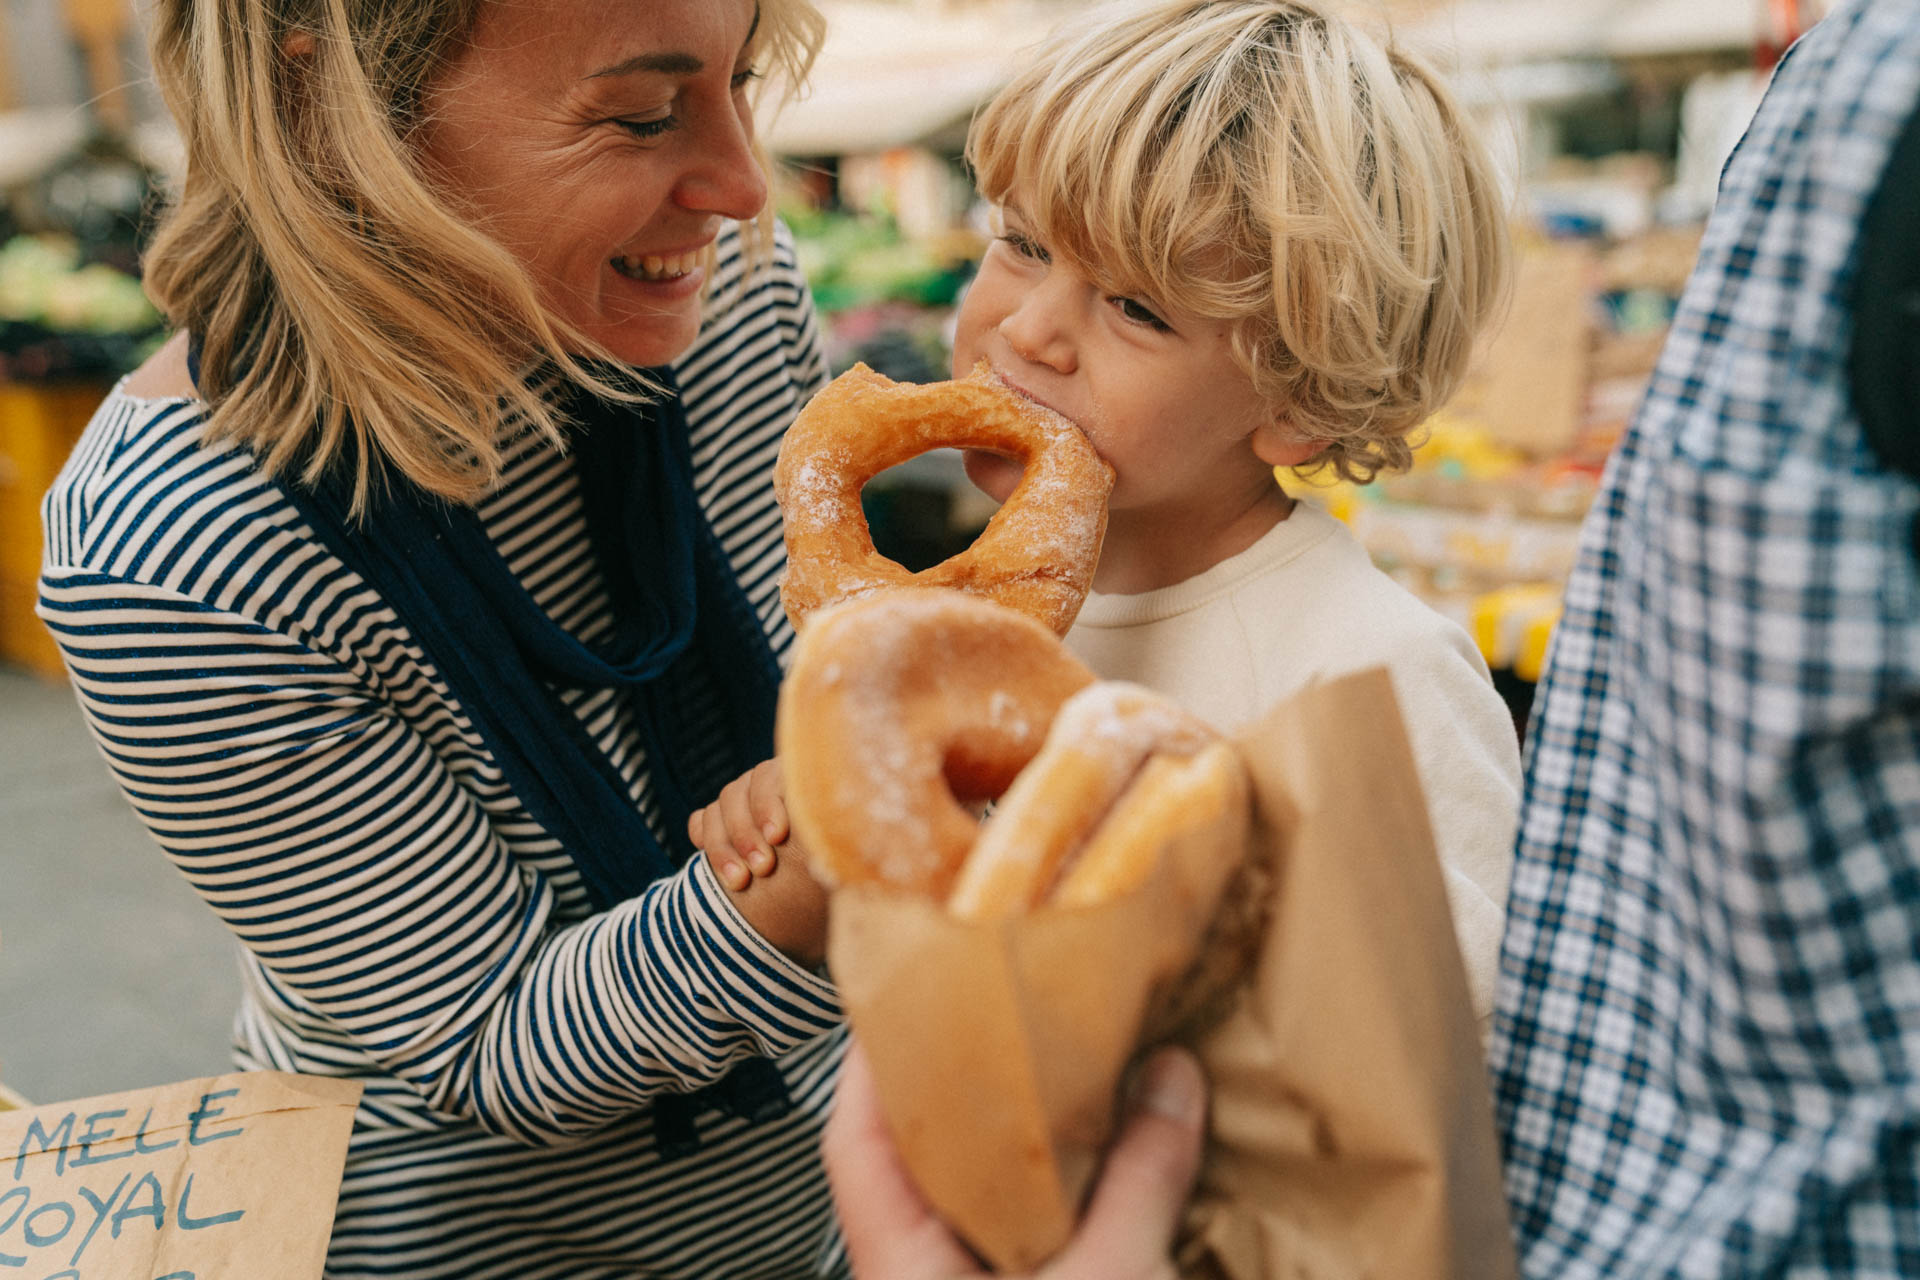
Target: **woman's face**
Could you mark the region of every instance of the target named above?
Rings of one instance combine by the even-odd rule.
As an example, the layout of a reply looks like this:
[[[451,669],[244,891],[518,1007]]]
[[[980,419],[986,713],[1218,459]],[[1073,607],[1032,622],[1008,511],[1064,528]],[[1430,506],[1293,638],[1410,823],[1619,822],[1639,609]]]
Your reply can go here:
[[[637,365],[662,365],[683,354],[697,335],[705,273],[703,254],[727,220],[753,217],[766,201],[766,179],[752,156],[753,121],[745,98],[757,0],[488,0],[465,47],[429,93],[419,146],[436,178],[478,224],[525,264],[552,312],[622,359]]]

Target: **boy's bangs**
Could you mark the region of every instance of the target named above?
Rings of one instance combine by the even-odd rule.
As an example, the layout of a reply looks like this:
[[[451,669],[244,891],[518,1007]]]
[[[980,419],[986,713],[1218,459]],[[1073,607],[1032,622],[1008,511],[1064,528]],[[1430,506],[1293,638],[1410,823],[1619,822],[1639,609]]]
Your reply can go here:
[[[1140,59],[1119,55],[1073,78],[1033,77],[1006,90],[977,119],[969,150],[981,191],[994,203],[1013,205],[1049,248],[1110,290],[1216,318],[1234,318],[1259,309],[1267,295],[1266,272],[1255,266],[1265,258],[1247,196],[1239,136],[1244,128],[1218,75],[1172,76]]]

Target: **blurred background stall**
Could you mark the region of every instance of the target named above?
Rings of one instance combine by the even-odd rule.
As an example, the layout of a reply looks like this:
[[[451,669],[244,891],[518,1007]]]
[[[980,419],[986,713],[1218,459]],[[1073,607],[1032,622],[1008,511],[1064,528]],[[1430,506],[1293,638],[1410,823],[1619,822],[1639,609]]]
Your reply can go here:
[[[1784,45],[1821,15],[1812,0],[1331,0],[1350,16],[1393,32],[1443,65],[1503,162],[1524,254],[1511,319],[1486,343],[1470,383],[1430,424],[1414,470],[1364,487],[1288,482],[1353,525],[1381,565],[1471,630],[1522,724],[1557,613],[1578,527],[1612,447],[1641,396],[1697,247],[1718,175]],[[139,252],[155,197],[178,172],[179,149],[146,73],[138,13],[130,0],[8,0],[0,6],[0,1080],[41,1098],[131,1087],[221,1067],[233,978],[224,933],[152,850],[94,758],[52,646],[31,611],[40,553],[37,505],[95,402],[164,335],[138,284]],[[858,359],[898,379],[945,377],[954,308],[991,234],[959,157],[971,112],[1007,78],[1024,49],[1081,0],[824,0],[830,31],[811,92],[770,125],[782,211],[796,233],[836,372]],[[931,454],[877,478],[864,495],[878,542],[915,568],[965,546],[994,508],[964,482],[956,454]]]

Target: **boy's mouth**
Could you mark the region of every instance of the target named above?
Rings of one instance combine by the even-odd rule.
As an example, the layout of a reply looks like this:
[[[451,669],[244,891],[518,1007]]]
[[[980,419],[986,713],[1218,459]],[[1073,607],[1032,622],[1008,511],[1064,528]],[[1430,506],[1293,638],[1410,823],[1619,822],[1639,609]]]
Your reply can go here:
[[[997,368],[992,370],[992,378],[1017,396],[1051,413],[1079,429],[1084,433],[1084,429],[1070,416],[1017,383],[1011,381]]]

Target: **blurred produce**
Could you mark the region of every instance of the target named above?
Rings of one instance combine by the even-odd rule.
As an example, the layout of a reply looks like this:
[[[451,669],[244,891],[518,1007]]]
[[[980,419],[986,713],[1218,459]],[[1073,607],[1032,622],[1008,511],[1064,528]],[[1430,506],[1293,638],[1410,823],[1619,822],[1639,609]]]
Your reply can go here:
[[[8,191],[5,224],[16,231],[0,244],[0,382],[110,381],[138,364],[161,336],[162,319],[144,296],[136,273],[148,213],[157,198],[158,178],[122,141],[105,134],[90,138],[32,179]]]
[[[161,179],[120,137],[97,133],[12,194],[11,205],[20,230],[60,236],[73,242],[84,262],[105,264],[128,274],[137,274],[139,254],[145,237],[148,216],[158,202]]]
[[[0,381],[95,380],[114,378],[136,366],[162,337],[162,321],[133,276],[101,262],[84,262],[79,245],[70,239],[48,236],[17,236],[0,246]]]
[[[804,208],[783,209],[783,216],[796,235],[799,260],[821,310],[829,314],[858,306],[887,302],[905,302],[924,307],[945,307],[954,303],[976,250],[955,238],[907,239],[886,216]]]

